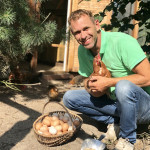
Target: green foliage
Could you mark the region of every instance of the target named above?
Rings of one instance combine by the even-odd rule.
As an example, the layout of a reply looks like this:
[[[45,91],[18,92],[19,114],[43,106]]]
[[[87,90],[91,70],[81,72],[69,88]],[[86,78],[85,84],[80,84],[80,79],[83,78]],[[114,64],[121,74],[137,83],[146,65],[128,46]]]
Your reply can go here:
[[[137,14],[131,14],[127,15],[127,7],[129,4],[133,4],[136,0],[113,0],[107,5],[103,12],[100,12],[99,15],[100,16],[99,21],[101,22],[106,15],[106,12],[111,11],[113,12],[111,17],[111,24],[103,24],[102,27],[103,28],[107,31],[108,30],[115,31],[126,32],[130,29],[131,30],[133,30],[136,24],[132,24],[134,23],[131,21],[135,20],[138,21],[139,29],[138,39],[137,39],[139,43],[146,52],[150,51],[150,10],[149,12],[150,5],[150,1],[148,0],[139,0],[139,7],[137,12],[135,13]]]
[[[7,56],[9,63],[14,65],[28,53],[33,51],[34,47],[40,47],[45,44],[47,43],[51,43],[54,39],[56,34],[57,28],[57,26],[55,22],[49,21],[45,21],[46,16],[40,15],[44,17],[39,21],[37,21],[37,15],[35,11],[32,16],[31,18],[29,5],[27,0],[0,0],[0,56]],[[43,0],[39,1],[43,2]]]

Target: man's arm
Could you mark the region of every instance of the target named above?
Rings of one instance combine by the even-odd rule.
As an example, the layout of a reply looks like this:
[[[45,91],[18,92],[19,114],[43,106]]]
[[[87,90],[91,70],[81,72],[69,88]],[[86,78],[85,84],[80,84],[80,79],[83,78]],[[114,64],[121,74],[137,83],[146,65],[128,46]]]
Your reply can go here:
[[[96,90],[102,92],[106,90],[107,88],[115,86],[118,81],[123,80],[128,80],[141,87],[150,86],[150,64],[147,58],[145,58],[145,59],[135,66],[132,70],[135,74],[123,77],[115,78],[109,78],[98,76],[94,76],[90,79],[89,86],[91,89],[92,90]]]

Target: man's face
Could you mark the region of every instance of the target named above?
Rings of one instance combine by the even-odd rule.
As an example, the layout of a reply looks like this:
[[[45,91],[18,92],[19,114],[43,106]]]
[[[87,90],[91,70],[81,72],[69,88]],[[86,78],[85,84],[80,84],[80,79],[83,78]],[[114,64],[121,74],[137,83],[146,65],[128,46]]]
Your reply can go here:
[[[71,23],[71,29],[72,33],[79,44],[83,45],[86,49],[90,49],[94,48],[95,45],[96,47],[97,37],[97,31],[98,31],[100,27],[99,28],[99,23],[98,25],[92,22],[92,20],[88,17],[90,16],[85,15],[81,16],[78,20],[72,20]]]

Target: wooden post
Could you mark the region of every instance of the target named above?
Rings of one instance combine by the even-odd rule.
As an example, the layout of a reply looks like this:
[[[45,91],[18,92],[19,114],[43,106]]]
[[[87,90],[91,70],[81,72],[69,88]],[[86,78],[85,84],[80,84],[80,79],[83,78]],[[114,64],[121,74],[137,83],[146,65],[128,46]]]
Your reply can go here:
[[[133,19],[133,24],[136,24],[132,32],[132,36],[137,39],[138,37],[138,29],[139,31],[138,21],[134,20]],[[133,12],[135,15],[138,10],[139,5],[139,1],[136,0],[134,4],[134,12]]]

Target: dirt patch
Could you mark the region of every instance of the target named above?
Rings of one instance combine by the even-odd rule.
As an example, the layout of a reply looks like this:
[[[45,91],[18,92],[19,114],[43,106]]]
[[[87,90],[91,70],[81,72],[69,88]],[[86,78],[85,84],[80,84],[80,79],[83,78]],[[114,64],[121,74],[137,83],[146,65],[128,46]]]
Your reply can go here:
[[[53,84],[58,88],[59,92],[58,101],[62,104],[62,98],[65,92],[70,89],[80,89],[83,87],[78,87],[70,86],[68,83],[70,79],[66,79],[60,80],[57,77],[57,80],[51,79],[49,83],[43,83],[39,85],[28,85],[26,89],[22,92],[17,92],[9,89],[4,86],[1,86],[0,95],[0,107],[1,105],[0,114],[0,149],[3,150],[30,150],[28,149],[35,150],[79,150],[81,149],[81,145],[84,140],[88,138],[99,138],[102,133],[106,131],[106,125],[100,123],[78,112],[74,112],[82,117],[83,121],[84,121],[80,131],[69,141],[62,145],[54,147],[48,147],[39,143],[35,137],[32,126],[34,122],[38,117],[42,115],[42,110],[45,103],[47,102],[48,98],[47,94],[48,90],[48,84]],[[149,135],[147,126],[141,126],[138,128],[141,140],[138,140],[137,147],[139,147],[135,150],[140,150],[148,148],[150,149],[148,139]],[[58,104],[49,103],[43,112],[49,112],[63,110]],[[58,71],[58,68],[51,68],[50,71],[42,66],[43,71],[46,70],[45,74],[49,74],[51,70],[53,73]],[[111,150],[112,150],[115,144],[110,144],[106,147]],[[60,68],[59,71],[63,71]]]

